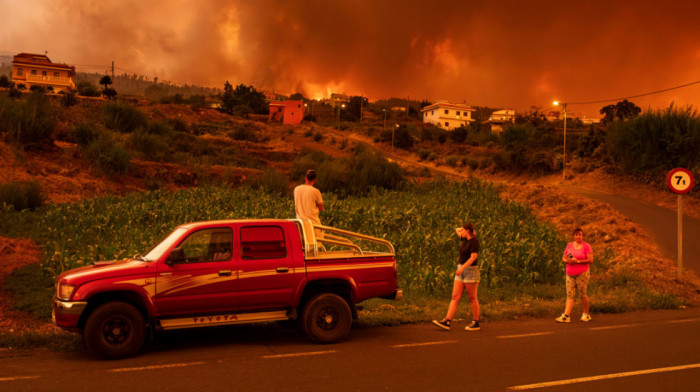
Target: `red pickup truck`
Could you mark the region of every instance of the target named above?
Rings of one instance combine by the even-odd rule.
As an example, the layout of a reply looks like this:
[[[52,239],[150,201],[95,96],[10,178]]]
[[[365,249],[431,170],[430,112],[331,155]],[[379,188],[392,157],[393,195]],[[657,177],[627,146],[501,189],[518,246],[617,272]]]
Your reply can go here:
[[[233,220],[200,222],[181,225],[144,255],[121,261],[96,262],[91,265],[67,271],[58,276],[53,304],[53,321],[59,327],[82,334],[89,351],[103,358],[117,358],[131,356],[140,349],[149,331],[297,319],[303,330],[313,342],[330,343],[346,337],[357,314],[356,303],[372,298],[400,299],[402,294],[397,288],[397,274],[393,246],[386,240],[298,220],[266,220]]]

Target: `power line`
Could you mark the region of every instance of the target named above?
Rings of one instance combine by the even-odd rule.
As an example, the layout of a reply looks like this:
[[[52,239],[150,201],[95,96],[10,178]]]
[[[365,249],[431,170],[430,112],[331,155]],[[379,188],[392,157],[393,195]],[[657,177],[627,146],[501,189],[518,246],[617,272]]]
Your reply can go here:
[[[610,102],[618,101],[646,96],[652,95],[681,88],[686,87],[697,84],[700,84],[700,80],[693,82],[673,87],[655,91],[631,96],[613,99],[601,100],[597,101],[575,102],[565,102],[568,104],[582,105],[589,104],[594,104]]]

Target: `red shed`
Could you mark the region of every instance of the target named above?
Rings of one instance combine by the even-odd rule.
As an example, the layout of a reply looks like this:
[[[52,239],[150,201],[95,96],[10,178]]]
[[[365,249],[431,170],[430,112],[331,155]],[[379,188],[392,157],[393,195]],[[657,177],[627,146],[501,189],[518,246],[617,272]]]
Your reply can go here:
[[[299,100],[273,101],[274,100],[269,102],[270,111],[268,122],[281,122],[284,124],[297,124],[301,123],[303,116],[303,102]]]

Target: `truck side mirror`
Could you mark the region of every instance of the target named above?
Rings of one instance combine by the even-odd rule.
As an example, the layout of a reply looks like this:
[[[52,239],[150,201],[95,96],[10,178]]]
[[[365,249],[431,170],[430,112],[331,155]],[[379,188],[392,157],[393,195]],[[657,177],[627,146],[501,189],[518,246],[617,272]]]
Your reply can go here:
[[[174,248],[170,253],[168,257],[165,262],[166,265],[172,265],[178,263],[185,262],[186,258],[184,252],[181,248]]]

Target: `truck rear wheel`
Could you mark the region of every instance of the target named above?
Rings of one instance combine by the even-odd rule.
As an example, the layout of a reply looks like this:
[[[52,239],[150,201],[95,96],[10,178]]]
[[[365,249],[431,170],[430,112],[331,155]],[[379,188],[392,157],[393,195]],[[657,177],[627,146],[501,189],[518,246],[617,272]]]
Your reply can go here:
[[[302,317],[302,323],[303,329],[306,334],[313,342],[323,344],[335,342],[345,337],[348,333],[351,327],[352,321],[352,315],[350,307],[346,301],[338,295],[329,293],[325,293],[316,296],[309,300],[305,306]]]
[[[88,351],[104,359],[111,359],[122,358],[134,355],[141,347],[145,339],[146,329],[144,318],[140,311],[133,306],[123,302],[109,302],[100,306],[92,312],[87,321],[83,332],[84,338]]]

